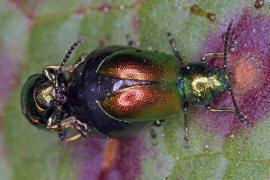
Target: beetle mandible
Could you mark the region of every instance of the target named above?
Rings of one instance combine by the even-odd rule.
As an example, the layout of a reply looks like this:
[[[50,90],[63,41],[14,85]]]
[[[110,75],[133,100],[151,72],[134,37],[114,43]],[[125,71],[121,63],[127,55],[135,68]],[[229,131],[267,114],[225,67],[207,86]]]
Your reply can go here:
[[[24,86],[21,93],[21,102],[23,112],[31,123],[40,128],[58,132],[58,134],[62,142],[71,141],[75,140],[82,136],[94,135],[98,136],[115,138],[132,134],[161,120],[175,115],[182,111],[184,112],[185,140],[189,140],[187,120],[187,113],[189,105],[205,105],[210,111],[217,112],[226,112],[235,113],[241,122],[245,124],[246,120],[239,110],[235,100],[228,76],[226,72],[227,62],[227,48],[232,24],[232,20],[227,28],[224,44],[224,52],[208,53],[203,56],[199,62],[192,62],[186,65],[184,64],[179,52],[176,47],[175,41],[168,32],[168,38],[174,55],[170,55],[162,53],[149,51],[144,51],[128,46],[110,46],[99,48],[88,54],[83,54],[73,65],[65,66],[73,51],[84,39],[83,37],[77,40],[69,49],[60,66],[48,66],[44,68],[42,74],[35,74],[29,77]],[[211,107],[211,102],[215,95],[221,93],[227,89],[230,91],[234,109],[215,109]],[[224,56],[224,63],[223,68],[212,68],[207,64],[207,56]],[[75,129],[78,133],[67,138],[65,134],[68,129]],[[63,73],[70,73],[69,78]]]

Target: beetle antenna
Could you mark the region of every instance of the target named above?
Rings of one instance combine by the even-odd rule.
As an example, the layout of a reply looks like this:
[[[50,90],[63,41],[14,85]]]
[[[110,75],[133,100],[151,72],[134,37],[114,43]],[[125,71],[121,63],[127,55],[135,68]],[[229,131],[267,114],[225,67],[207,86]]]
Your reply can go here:
[[[226,72],[227,64],[227,55],[228,43],[231,30],[233,20],[231,20],[228,26],[225,37],[224,46],[224,63],[223,68]]]
[[[57,73],[60,73],[62,70],[65,64],[69,59],[75,48],[81,43],[85,40],[85,37],[81,37],[76,41],[75,41],[69,49],[62,62]]]
[[[85,37],[81,37],[76,41],[75,41],[69,49],[62,62],[60,65],[60,66],[56,73],[55,77],[55,81],[53,85],[56,93],[56,96],[59,96],[60,95],[59,90],[59,85],[56,85],[60,72],[61,73],[64,66],[69,59],[71,55],[77,46],[85,40]],[[56,100],[57,105],[60,103]]]
[[[227,65],[227,53],[229,38],[232,26],[232,24],[233,20],[231,20],[228,26],[226,33],[224,44],[224,61],[223,70],[226,71]],[[235,111],[236,114],[238,118],[241,122],[241,123],[245,125],[246,123],[246,121],[244,117],[240,112],[237,104],[235,100],[235,99],[232,89],[230,85],[230,83],[227,84],[228,88],[229,92],[230,92],[233,104]]]
[[[59,89],[59,85],[57,85],[59,74],[61,73],[64,66],[69,59],[71,55],[75,49],[79,44],[85,40],[85,37],[81,37],[76,41],[75,41],[69,49],[62,62],[60,65],[59,69],[57,71],[55,76],[55,80],[53,85],[55,90],[56,96],[55,100],[55,104],[56,108],[61,108],[57,110],[59,111],[56,115],[56,122],[58,126],[58,135],[61,141],[61,142],[65,144],[65,140],[63,130],[61,125],[61,121],[63,117],[61,116],[63,116],[62,111],[61,113],[62,107],[61,102],[64,101],[63,96],[60,94]]]

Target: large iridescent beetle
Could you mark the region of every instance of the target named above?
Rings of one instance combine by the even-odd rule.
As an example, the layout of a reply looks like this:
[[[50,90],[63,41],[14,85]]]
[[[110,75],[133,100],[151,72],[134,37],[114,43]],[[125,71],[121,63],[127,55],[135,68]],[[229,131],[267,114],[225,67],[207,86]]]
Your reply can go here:
[[[224,53],[208,53],[198,62],[194,62],[184,65],[179,53],[176,48],[175,41],[168,33],[168,38],[173,51],[175,55],[170,55],[162,53],[149,51],[144,51],[127,46],[111,46],[99,48],[88,54],[83,54],[73,65],[65,66],[65,64],[74,50],[85,38],[81,38],[74,43],[68,51],[60,66],[46,66],[41,74],[36,74],[29,77],[22,90],[21,97],[22,108],[23,112],[31,123],[38,127],[54,131],[57,130],[60,138],[63,142],[75,140],[82,136],[86,136],[91,134],[99,136],[115,138],[132,134],[160,120],[174,116],[183,111],[184,115],[185,139],[189,140],[187,121],[187,113],[189,104],[194,105],[205,105],[210,111],[217,112],[228,112],[235,113],[243,124],[246,122],[239,110],[235,100],[226,70],[227,47],[232,24],[232,20],[227,29],[224,44]],[[211,102],[215,95],[220,93],[228,89],[231,95],[234,109],[212,109]],[[211,68],[206,61],[207,57],[212,55],[217,56],[224,56],[224,63],[223,68]],[[75,129],[78,133],[72,136],[66,137],[65,132],[70,129]],[[69,78],[63,73],[70,73]]]

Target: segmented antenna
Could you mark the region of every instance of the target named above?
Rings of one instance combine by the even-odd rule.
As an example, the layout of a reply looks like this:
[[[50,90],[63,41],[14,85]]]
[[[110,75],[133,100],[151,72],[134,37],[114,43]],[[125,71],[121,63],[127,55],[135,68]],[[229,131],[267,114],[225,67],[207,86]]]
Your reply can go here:
[[[227,86],[229,91],[231,95],[232,100],[235,111],[236,114],[241,123],[245,125],[247,122],[244,117],[240,112],[237,104],[235,100],[235,99],[232,89],[230,85],[230,82],[228,82]],[[226,71],[227,65],[227,51],[229,38],[232,26],[232,24],[233,20],[231,20],[228,26],[225,38],[224,45],[224,63],[223,67],[224,71]]]
[[[227,50],[229,38],[232,25],[233,21],[234,20],[231,20],[228,26],[225,37],[224,46],[224,62],[223,69],[226,70],[227,66],[227,60],[226,62],[227,58]]]
[[[56,96],[59,95],[59,88],[60,87],[56,86],[56,82],[59,82],[57,81],[59,76],[59,75],[62,71],[63,68],[65,64],[69,59],[74,50],[79,44],[85,40],[85,37],[81,37],[76,41],[75,41],[69,49],[62,62],[60,65],[60,66],[55,76],[55,78],[54,87],[56,92]],[[60,102],[56,102],[57,104]]]
[[[59,86],[56,86],[56,82],[58,82],[58,78],[60,73],[61,73],[64,66],[69,59],[74,50],[79,44],[85,40],[85,37],[81,37],[76,41],[75,41],[69,49],[62,62],[60,65],[59,69],[57,71],[55,76],[55,80],[54,85],[53,84],[56,94],[56,96],[59,96]],[[60,112],[59,111],[60,115],[56,116],[56,122],[58,126],[58,129],[57,127],[59,137],[63,144],[64,143],[65,145],[65,140],[64,135],[61,124],[61,119],[63,118],[63,114]],[[56,97],[56,108],[60,107],[59,106],[59,102]]]
[[[81,37],[76,41],[74,42],[68,51],[63,60],[58,71],[59,74],[62,70],[65,64],[68,60],[76,47],[85,40],[85,37]]]

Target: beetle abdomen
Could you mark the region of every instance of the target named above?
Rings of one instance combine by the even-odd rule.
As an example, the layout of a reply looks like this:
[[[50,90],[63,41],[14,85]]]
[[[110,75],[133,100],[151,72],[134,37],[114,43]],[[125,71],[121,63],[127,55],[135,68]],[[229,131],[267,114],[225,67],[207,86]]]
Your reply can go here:
[[[71,84],[68,91],[69,92],[68,97],[71,107],[73,107],[72,112],[80,121],[86,123],[90,126],[95,128],[99,131],[106,136],[113,137],[125,136],[136,132],[152,124],[152,121],[130,122],[118,120],[109,116],[102,110],[98,104],[98,100],[107,96],[107,94],[112,92],[115,86],[121,79],[101,75],[97,74],[96,71],[99,65],[105,58],[113,53],[124,49],[128,49],[130,47],[118,46],[113,46],[111,47],[106,47],[97,49],[90,54],[88,56],[84,63],[81,65],[73,72]]]

